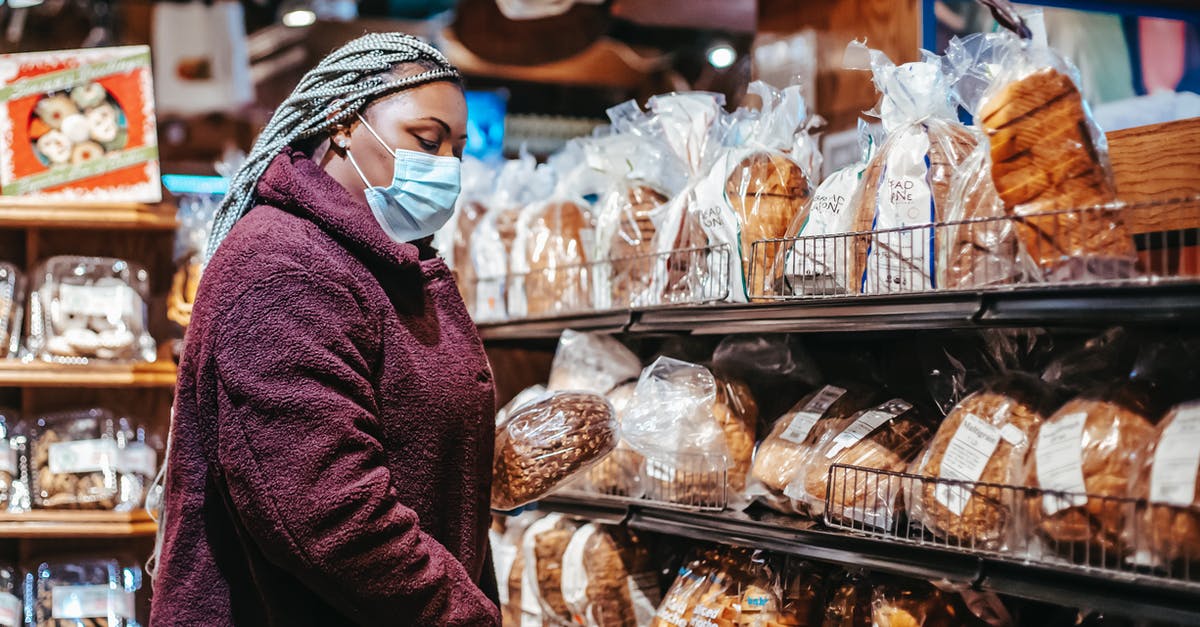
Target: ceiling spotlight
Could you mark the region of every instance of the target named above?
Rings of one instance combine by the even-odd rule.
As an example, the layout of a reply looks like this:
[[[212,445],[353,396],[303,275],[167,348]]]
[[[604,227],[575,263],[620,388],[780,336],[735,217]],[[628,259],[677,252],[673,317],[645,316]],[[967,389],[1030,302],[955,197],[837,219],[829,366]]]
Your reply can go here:
[[[281,19],[282,23],[286,26],[296,28],[309,26],[315,23],[317,18],[316,13],[310,8],[295,8],[283,13]]]
[[[355,19],[358,14],[357,0],[285,0],[278,9],[281,22],[288,27],[298,28],[310,26],[319,20],[324,21],[347,21]]]
[[[710,65],[717,69],[726,69],[733,65],[737,58],[737,52],[730,44],[723,42],[712,45],[707,51],[707,59]]]
[[[34,7],[42,4],[44,0],[8,0],[9,6],[14,9],[21,9]]]

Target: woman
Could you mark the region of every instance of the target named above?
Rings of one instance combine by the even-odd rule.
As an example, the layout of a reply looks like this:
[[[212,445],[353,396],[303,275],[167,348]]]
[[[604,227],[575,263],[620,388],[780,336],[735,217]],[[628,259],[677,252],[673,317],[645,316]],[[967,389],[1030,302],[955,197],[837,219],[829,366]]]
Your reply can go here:
[[[487,540],[494,403],[492,376],[480,341],[447,267],[428,245],[428,237],[450,217],[458,188],[459,158],[465,141],[466,107],[459,75],[441,54],[417,39],[401,34],[370,34],[347,44],[310,71],[274,115],[235,178],[214,224],[209,260],[197,298],[179,373],[151,625],[166,626],[499,625]]]

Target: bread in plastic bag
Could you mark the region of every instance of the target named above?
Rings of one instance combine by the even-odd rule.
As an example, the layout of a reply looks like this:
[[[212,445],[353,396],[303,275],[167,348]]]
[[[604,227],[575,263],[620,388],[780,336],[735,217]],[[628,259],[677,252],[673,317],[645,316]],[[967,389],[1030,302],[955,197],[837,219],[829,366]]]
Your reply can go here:
[[[688,627],[700,596],[705,590],[709,575],[718,567],[716,556],[711,552],[705,552],[681,567],[675,580],[665,594],[649,627]]]
[[[543,516],[538,511],[527,511],[513,517],[493,515],[493,524],[489,532],[492,560],[495,569],[502,620],[505,625],[522,625],[521,594],[524,560],[522,555],[524,535],[530,526]],[[540,615],[536,624],[541,625]]]
[[[610,334],[578,332],[568,329],[561,334],[551,368],[547,389],[554,391],[572,390],[605,395],[619,384],[637,379],[642,369],[638,356]]]
[[[633,533],[622,527],[591,523],[580,527],[572,536],[563,555],[561,587],[564,600],[572,612],[573,623],[590,627],[636,627],[649,624],[655,614],[660,598],[656,571],[649,550]]]
[[[967,611],[953,602],[953,596],[940,590],[927,582],[916,580],[888,580],[875,585],[872,595],[872,613],[873,627],[962,627],[982,624],[972,616],[963,616]]]
[[[141,624],[136,618],[137,594],[142,585],[141,569],[135,566],[123,566],[119,560],[100,558],[82,558],[72,561],[61,559],[43,562],[27,573],[25,583],[28,624],[34,627],[136,627]]]
[[[775,422],[770,433],[758,446],[753,461],[752,476],[767,489],[765,502],[773,508],[786,512],[799,512],[800,508],[784,496],[783,492],[787,485],[803,475],[809,452],[819,439],[824,430],[816,428],[819,424],[842,420],[867,407],[876,394],[863,385],[844,383],[841,385],[824,385],[805,396]]]
[[[1149,552],[1149,560],[1156,566],[1169,568],[1173,572],[1187,572],[1200,564],[1200,454],[1200,399],[1174,405],[1158,426],[1155,438],[1140,463],[1140,475],[1132,495],[1150,501],[1132,532],[1138,547]]]
[[[1099,387],[1080,395],[1059,408],[1042,426],[1027,459],[1026,485],[1052,492],[1028,500],[1029,518],[1032,530],[1046,541],[1052,553],[1060,553],[1073,560],[1096,565],[1123,558],[1128,548],[1120,539],[1132,510],[1125,500],[1137,478],[1136,463],[1155,440],[1155,423],[1157,419],[1148,390],[1134,381]]]
[[[644,494],[641,477],[644,457],[630,446],[623,437],[612,452],[587,471],[587,484],[592,491],[607,495],[638,498]],[[629,382],[615,388],[605,396],[613,406],[617,416],[619,424],[623,422],[628,406],[636,390],[636,382]]]
[[[959,546],[996,550],[1002,548],[1020,515],[1021,504],[1018,492],[974,484],[1020,485],[1024,478],[1024,461],[1042,423],[1056,407],[1054,397],[1045,384],[1029,374],[1000,375],[960,401],[945,417],[929,445],[913,465],[910,474],[930,477],[930,481],[907,482],[906,502],[910,519],[921,523],[939,538],[949,539]],[[936,482],[932,479],[969,482],[963,485]]]
[[[510,510],[538,499],[578,473],[584,472],[614,449],[620,435],[614,409],[603,397],[592,394],[571,392],[558,392],[516,409],[503,428],[497,430],[493,468],[492,507],[501,510]]]
[[[857,571],[848,571],[832,585],[821,624],[822,627],[873,627],[873,589],[870,581],[865,574]]]
[[[547,390],[545,386],[540,384],[536,384],[519,392],[496,413],[496,431],[501,430],[507,423],[514,411],[547,395]]]
[[[8,263],[0,262],[0,359],[16,357],[19,349],[24,309],[24,280],[22,275],[16,267]]]
[[[95,257],[56,256],[46,260],[34,274],[30,303],[30,332],[27,345],[31,353],[45,361],[86,364],[89,360],[138,361],[155,361],[156,345],[148,330],[146,301],[149,293],[149,275],[144,268],[120,259]]]
[[[861,411],[827,429],[816,446],[810,450],[803,481],[794,481],[784,489],[785,495],[796,500],[803,500],[811,514],[886,529],[898,519],[902,483],[896,476],[838,468],[831,479],[831,469],[835,464],[885,472],[902,473],[914,457],[922,451],[932,436],[936,424],[927,412],[900,398],[894,398],[875,407]],[[827,497],[834,510],[825,512]]]
[[[788,561],[785,565],[782,589],[782,606],[778,626],[804,627],[820,625],[824,613],[826,597],[827,577],[825,570],[804,561]]]
[[[552,513],[534,522],[524,534],[522,547],[523,569],[522,608],[532,602],[539,608],[544,624],[555,625],[571,625],[571,611],[564,600],[562,592],[563,557],[577,525],[560,514]]]
[[[117,437],[117,420],[111,412],[100,408],[43,415],[36,420],[30,444],[30,461],[33,485],[33,502],[36,507],[48,509],[93,509],[106,510],[131,509],[136,503],[122,501],[120,459],[121,453]]]
[[[471,259],[472,239],[488,208],[495,172],[490,166],[477,159],[466,157],[462,160],[461,179],[461,191],[456,201],[454,215],[450,222],[435,237],[435,243],[455,273],[457,285],[469,312],[476,312],[475,296],[478,276]],[[449,241],[437,242],[438,237],[444,234]]]
[[[764,627],[777,623],[781,616],[781,591],[777,574],[766,565],[764,555],[760,552],[749,553],[735,550],[729,552],[709,575],[704,589],[700,594],[694,607],[689,625],[696,627],[712,627],[726,625],[743,625],[749,627]]]

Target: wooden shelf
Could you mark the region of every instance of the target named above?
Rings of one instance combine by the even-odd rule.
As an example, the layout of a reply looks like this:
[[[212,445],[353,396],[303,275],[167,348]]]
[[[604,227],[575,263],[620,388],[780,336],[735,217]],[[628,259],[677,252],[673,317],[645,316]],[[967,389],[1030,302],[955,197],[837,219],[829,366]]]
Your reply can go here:
[[[13,360],[0,360],[0,387],[169,387],[175,384],[177,372],[173,362],[163,360],[146,364],[105,364],[82,366],[72,366],[39,362],[21,362]]]
[[[143,509],[130,512],[37,510],[23,513],[0,513],[0,538],[117,538],[153,536],[156,531],[156,524]]]
[[[157,204],[119,203],[49,204],[28,202],[10,198],[0,199],[0,228],[100,229],[121,230],[174,230],[178,225],[175,205],[166,202]]]

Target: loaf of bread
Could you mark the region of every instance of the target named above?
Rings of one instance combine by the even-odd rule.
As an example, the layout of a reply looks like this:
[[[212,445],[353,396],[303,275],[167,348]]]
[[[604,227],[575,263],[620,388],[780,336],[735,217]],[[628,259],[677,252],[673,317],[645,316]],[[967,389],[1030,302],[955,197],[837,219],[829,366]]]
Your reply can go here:
[[[863,409],[873,400],[874,394],[865,386],[845,383],[841,385],[826,385],[808,394],[776,421],[769,435],[758,445],[753,461],[752,476],[761,483],[775,496],[781,496],[788,484],[797,479],[803,471],[806,454],[818,440],[823,430],[816,429],[817,425],[831,421],[842,420]]]
[[[508,602],[501,608],[502,614],[502,621],[504,625],[522,625],[522,586],[524,574],[524,557],[522,551],[518,551],[510,571],[506,584],[508,588]]]
[[[929,446],[913,466],[912,474],[938,479],[1019,486],[1024,477],[1024,460],[1042,422],[1054,410],[1054,398],[1039,380],[1031,376],[1011,375],[997,379],[960,401],[946,416]],[[1017,491],[983,486],[963,486],[930,482],[909,482],[912,493],[906,495],[910,518],[922,523],[938,537],[951,539],[958,545],[997,550],[1004,543],[1011,523],[1016,520],[1021,505]]]
[[[894,473],[903,472],[911,461],[927,445],[933,434],[936,423],[932,418],[911,404],[900,399],[893,399],[874,408],[859,412],[826,432],[825,441],[809,456],[803,494],[812,515],[824,514],[827,497],[833,509],[826,514],[830,517],[872,527],[889,528],[897,519],[902,482],[885,474],[869,474],[851,469],[842,469],[830,476],[834,464]]]
[[[524,282],[528,316],[556,315],[587,310],[591,307],[590,284],[589,249],[584,235],[594,229],[587,209],[572,201],[552,201],[546,203],[527,218],[529,234],[523,251],[529,270]]]
[[[885,162],[886,152],[882,148],[871,158],[859,181],[859,185],[854,194],[847,209],[852,214],[850,233],[855,234],[839,241],[833,245],[843,247],[847,252],[834,259],[835,264],[839,263],[848,265],[847,283],[846,288],[851,293],[859,293],[867,266],[867,258],[872,242],[872,231],[877,207],[879,186],[884,183]]]
[[[475,311],[476,305],[475,301],[476,283],[478,277],[471,259],[471,241],[477,226],[487,211],[487,207],[478,201],[469,200],[462,203],[455,215],[452,245],[452,255],[458,288],[469,311]]]
[[[652,619],[659,601],[656,572],[649,551],[631,532],[622,527],[588,524],[576,530],[563,556],[562,591],[566,603],[572,612],[574,623],[591,627],[635,627],[646,624]]]
[[[642,495],[641,472],[644,457],[630,446],[625,440],[620,440],[616,448],[588,471],[588,483],[593,490],[602,494],[629,497],[638,497]],[[616,412],[619,424],[636,388],[636,382],[629,382],[614,389],[606,396]]]
[[[712,554],[703,554],[680,569],[679,574],[666,593],[651,622],[649,627],[689,627],[696,604],[707,588],[708,577],[716,567],[716,562]]]
[[[1148,549],[1157,566],[1170,568],[1172,572],[1195,572],[1200,565],[1200,401],[1195,400],[1173,406],[1159,425],[1155,439],[1143,461],[1134,496],[1149,500],[1133,538],[1139,549]]]
[[[1121,500],[1130,494],[1131,483],[1136,477],[1136,460],[1142,458],[1155,439],[1154,414],[1149,393],[1140,386],[1126,384],[1115,387],[1098,389],[1081,395],[1065,404],[1043,424],[1028,459],[1027,485],[1055,492],[1028,501],[1034,531],[1047,541],[1050,549],[1092,566],[1123,558],[1128,548],[1121,540],[1127,521],[1127,504]]]
[[[1046,67],[1005,85],[985,102],[976,118],[988,135],[991,148],[992,175],[996,190],[1011,214],[1018,217],[1020,234],[1026,249],[1048,279],[1056,280],[1099,275],[1109,279],[1131,274],[1135,257],[1132,239],[1118,211],[1108,210],[1053,212],[1103,204],[1116,200],[1115,187],[1089,127],[1088,113],[1078,89],[1070,77],[1057,69]]]
[[[717,283],[717,277],[709,276],[708,262],[710,241],[701,224],[699,217],[687,210],[683,215],[679,230],[676,234],[666,261],[666,281],[663,291],[661,302],[652,304],[685,303],[694,303],[707,299],[715,299],[723,290],[723,285]],[[736,254],[736,251],[726,251],[725,254]]]
[[[754,259],[754,242],[761,240],[784,238],[790,225],[808,211],[812,195],[812,185],[798,163],[782,153],[759,151],[746,157],[732,169],[725,183],[725,195],[740,221],[740,243],[743,273],[750,282],[752,269],[756,269],[755,285],[747,284],[749,296],[764,295],[770,286],[771,250],[761,247],[757,254],[759,259]]]
[[[560,392],[516,409],[503,429],[497,431],[493,467],[492,507],[502,510],[510,510],[540,498],[577,473],[584,471],[615,448],[617,441],[617,423],[613,408],[603,397],[587,393]]]
[[[638,356],[613,336],[600,333],[582,333],[567,329],[561,335],[552,363],[547,388],[552,391],[582,391],[605,395],[619,384],[637,379],[642,369]]]
[[[649,296],[647,292],[651,289],[656,265],[654,255],[654,243],[655,227],[651,217],[655,210],[667,202],[668,198],[661,192],[647,185],[632,185],[624,191],[624,204],[621,208],[616,231],[613,235],[610,248],[612,307],[621,308],[646,303]]]
[[[1015,224],[1008,219],[1004,203],[1000,198],[991,177],[991,165],[988,146],[980,144],[953,176],[952,201],[952,214],[946,218],[951,224],[939,230],[942,254],[939,258],[939,288],[957,289],[1007,284],[1024,278],[1026,254],[1022,251]]]

